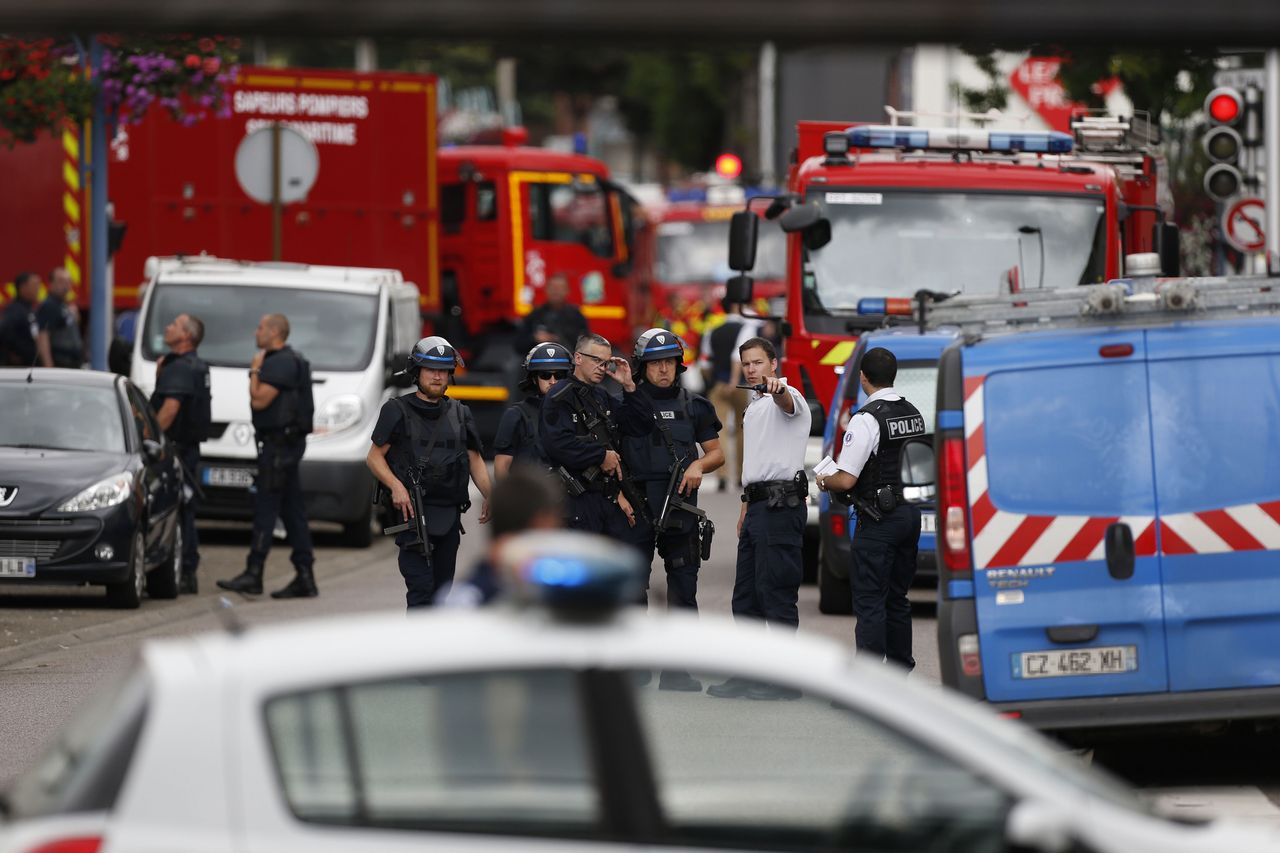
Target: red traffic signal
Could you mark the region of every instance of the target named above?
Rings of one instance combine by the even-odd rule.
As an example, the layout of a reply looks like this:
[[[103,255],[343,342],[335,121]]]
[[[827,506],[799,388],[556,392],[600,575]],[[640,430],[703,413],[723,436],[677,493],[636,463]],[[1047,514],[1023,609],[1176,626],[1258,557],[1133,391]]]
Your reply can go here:
[[[1242,117],[1244,110],[1244,102],[1241,93],[1232,87],[1217,87],[1206,96],[1204,109],[1214,123],[1227,125],[1234,124]]]
[[[737,178],[742,172],[742,159],[733,153],[723,153],[716,158],[715,165],[715,171],[720,177],[731,179]]]

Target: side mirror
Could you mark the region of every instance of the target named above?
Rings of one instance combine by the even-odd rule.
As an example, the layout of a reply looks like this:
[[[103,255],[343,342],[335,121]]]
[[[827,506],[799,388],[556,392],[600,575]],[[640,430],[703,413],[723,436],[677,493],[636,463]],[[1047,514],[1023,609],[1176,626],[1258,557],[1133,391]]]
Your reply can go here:
[[[810,228],[823,219],[821,208],[817,202],[808,202],[791,208],[781,215],[779,223],[783,231],[788,233],[801,232]]]
[[[1153,247],[1160,257],[1161,272],[1165,276],[1176,277],[1181,274],[1180,238],[1180,230],[1176,224],[1165,222],[1157,222],[1153,228]]]
[[[748,210],[734,212],[730,222],[729,249],[728,263],[730,268],[738,272],[747,272],[754,267],[756,256],[759,218]]]
[[[811,437],[822,437],[825,433],[825,425],[826,419],[825,410],[823,404],[817,400],[809,399],[808,404],[811,417],[810,434]]]
[[[1074,847],[1069,817],[1055,807],[1039,801],[1023,800],[1013,806],[1006,821],[1005,835],[1010,847],[1043,853],[1066,853]]]
[[[823,218],[802,233],[802,241],[805,247],[811,251],[821,249],[831,241],[832,237],[831,225],[829,220]]]
[[[732,277],[726,283],[726,291],[724,300],[726,304],[749,304],[753,298],[753,280],[751,276],[745,274]]]
[[[143,454],[148,461],[154,463],[161,459],[163,455],[163,445],[158,441],[151,439],[144,439],[142,443]]]
[[[936,481],[935,451],[932,445],[922,440],[911,440],[902,447],[900,463],[901,467],[901,481],[904,486],[917,487],[933,486]]]
[[[386,381],[389,386],[399,388],[408,388],[414,384],[412,377],[403,370],[409,359],[409,353],[391,355],[388,359],[386,365]]]

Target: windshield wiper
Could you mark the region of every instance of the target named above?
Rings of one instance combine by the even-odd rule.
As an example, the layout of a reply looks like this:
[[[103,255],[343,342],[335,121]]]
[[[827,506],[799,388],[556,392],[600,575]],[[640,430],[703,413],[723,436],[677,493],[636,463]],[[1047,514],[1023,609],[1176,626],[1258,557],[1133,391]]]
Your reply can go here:
[[[18,444],[5,444],[0,446],[22,449],[39,449],[62,450],[70,449],[61,447],[48,445],[29,443],[20,443]]]

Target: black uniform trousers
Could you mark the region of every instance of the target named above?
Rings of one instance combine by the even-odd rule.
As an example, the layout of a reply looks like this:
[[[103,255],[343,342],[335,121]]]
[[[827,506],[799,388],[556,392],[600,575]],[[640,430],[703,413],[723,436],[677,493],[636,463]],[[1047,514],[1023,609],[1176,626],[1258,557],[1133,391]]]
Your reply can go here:
[[[200,448],[198,444],[176,444],[176,453],[183,467],[184,497],[180,509],[180,523],[182,534],[182,550],[181,569],[184,573],[193,574],[197,571],[199,563],[199,543],[195,522],[199,490],[199,486],[195,479],[198,475],[198,469],[200,458]]]
[[[600,534],[627,542],[634,542],[634,535],[623,511],[600,491],[589,490],[580,495],[569,496],[566,503],[566,526],[571,529]]]
[[[461,520],[455,522],[449,531],[441,535],[427,537],[433,550],[430,559],[415,547],[399,547],[398,566],[406,585],[406,602],[408,609],[432,606],[439,591],[452,583],[456,573],[456,565],[461,535]],[[410,534],[399,534],[412,541],[414,535]],[[453,508],[444,508],[448,512],[457,513]]]
[[[852,560],[851,584],[854,612],[857,618],[855,641],[859,653],[896,663],[909,670],[913,668],[911,615],[908,594],[916,569],[921,521],[920,509],[912,504],[902,504],[878,522],[860,516],[851,542]]]
[[[660,533],[656,530],[656,516],[650,522],[639,516],[635,527],[628,530],[628,539],[640,552],[648,570],[645,580],[645,590],[649,588],[655,551],[663,560],[667,584],[667,604],[669,608],[697,609],[696,598],[700,557],[700,547],[696,522],[688,513],[678,512],[674,514],[682,528]],[[651,512],[660,511],[666,494],[667,480],[642,482]]]
[[[253,527],[248,565],[258,567],[264,566],[271,547],[275,523],[278,517],[283,521],[292,550],[290,559],[295,568],[310,569],[314,566],[314,555],[300,482],[299,467],[305,448],[305,439],[291,442],[274,439],[260,441],[257,478],[255,483]]]
[[[738,543],[736,576],[732,601],[732,611],[735,617],[751,617],[764,620],[768,624],[794,628],[798,627],[798,591],[803,579],[803,536],[807,510],[803,500],[794,507],[769,507],[767,499],[748,504]]]

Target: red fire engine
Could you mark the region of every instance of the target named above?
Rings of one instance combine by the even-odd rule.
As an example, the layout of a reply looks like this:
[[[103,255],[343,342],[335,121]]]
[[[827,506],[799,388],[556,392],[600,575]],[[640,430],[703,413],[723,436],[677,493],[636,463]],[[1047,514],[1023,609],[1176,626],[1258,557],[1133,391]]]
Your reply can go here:
[[[784,370],[789,381],[822,406],[830,404],[838,368],[848,359],[859,333],[911,312],[911,297],[918,291],[997,293],[1098,282],[1122,275],[1124,254],[1159,251],[1167,274],[1177,274],[1177,227],[1165,222],[1156,200],[1159,177],[1155,134],[1146,120],[1083,115],[1073,121],[1074,136],[1055,132],[802,122],[798,126],[798,146],[788,177],[788,194],[774,201],[766,215],[777,217],[789,235]],[[750,258],[732,248],[746,246],[757,217],[740,215],[734,221],[730,263],[750,270]],[[730,284],[731,296],[740,302],[750,298],[750,278],[742,277]]]

